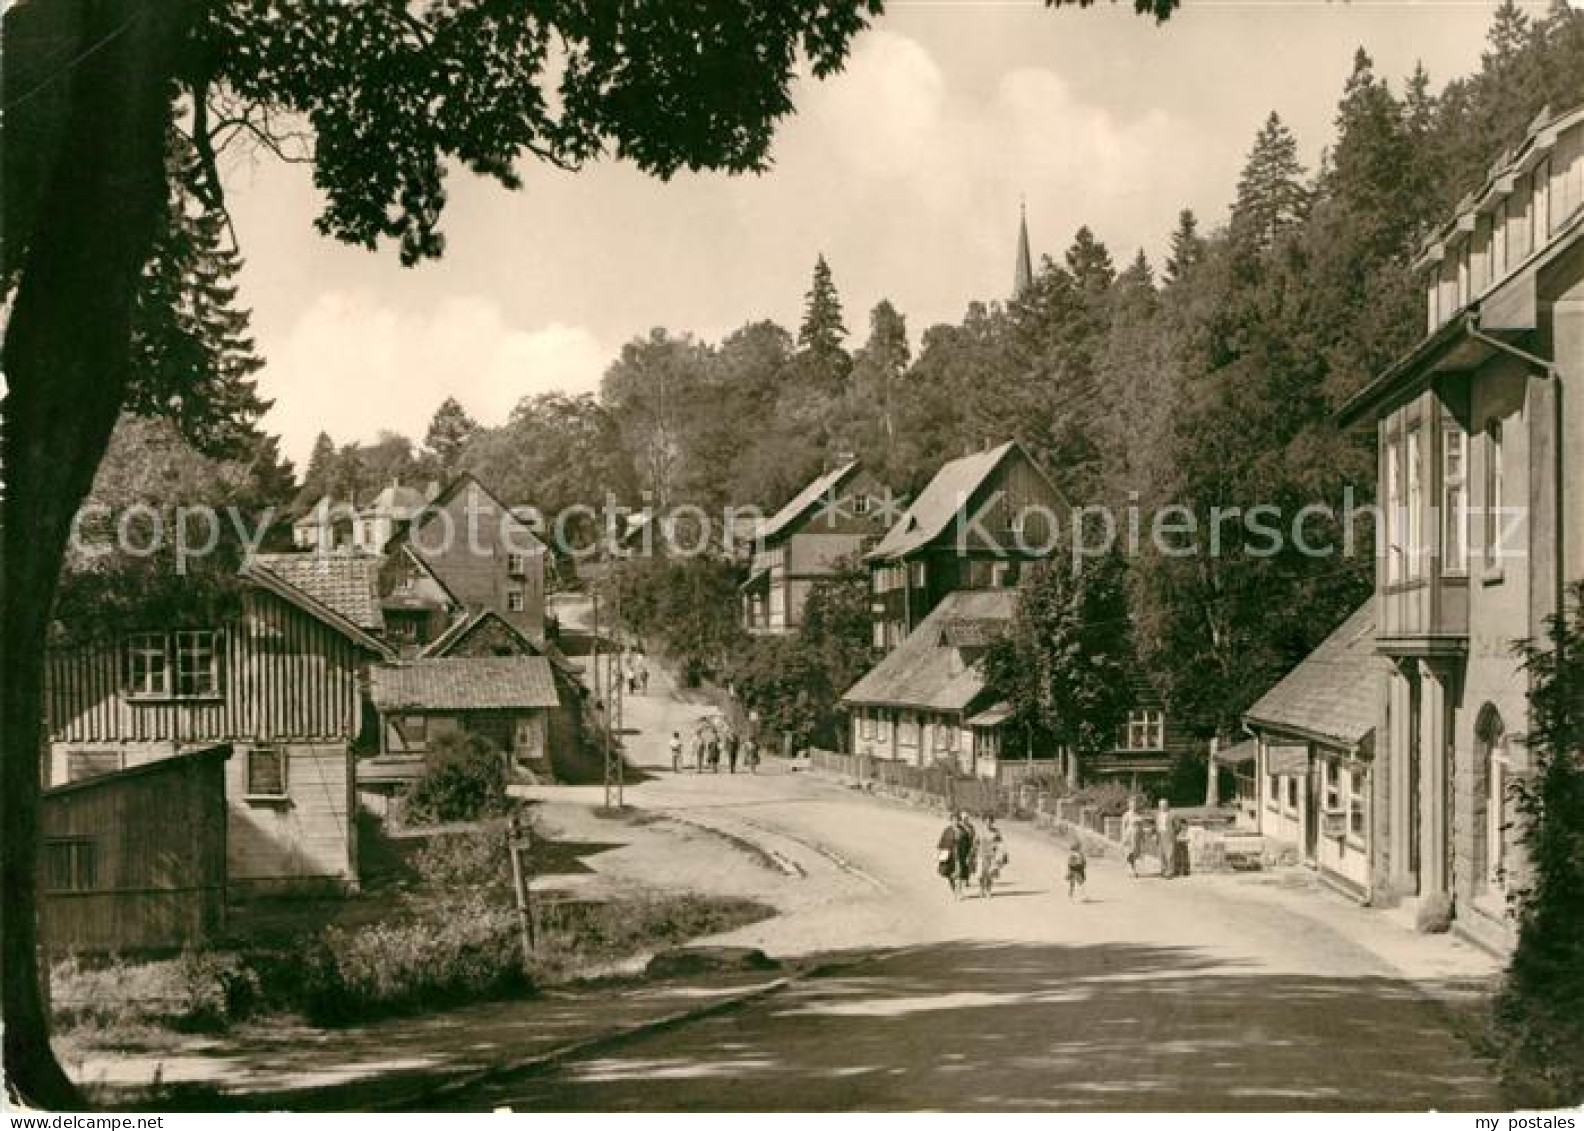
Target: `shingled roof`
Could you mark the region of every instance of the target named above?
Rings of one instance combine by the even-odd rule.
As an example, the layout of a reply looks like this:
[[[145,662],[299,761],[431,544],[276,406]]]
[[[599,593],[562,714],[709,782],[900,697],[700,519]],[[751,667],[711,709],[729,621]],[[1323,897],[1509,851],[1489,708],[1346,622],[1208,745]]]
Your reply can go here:
[[[889,706],[948,711],[967,709],[986,687],[982,666],[965,658],[962,647],[952,642],[963,638],[962,626],[973,625],[974,646],[990,638],[992,625],[1010,623],[1015,611],[1017,595],[1011,588],[954,592],[947,595],[923,622],[843,696],[843,702],[856,705]]]
[[[553,708],[560,705],[550,664],[545,658],[531,656],[425,658],[402,663],[375,666],[371,672],[371,698],[377,711],[413,710],[451,711]]]
[[[858,468],[859,464],[855,459],[815,478],[773,515],[764,521],[755,532],[761,541],[769,541],[797,521],[811,508],[828,495],[833,495]]]
[[[994,448],[964,456],[943,465],[903,515],[866,557],[871,561],[900,557],[930,542],[944,532],[975,491],[987,480],[1004,458],[1016,448],[1016,441],[1008,441]]]
[[[380,560],[377,556],[348,552],[326,553],[308,551],[289,553],[260,553],[250,559],[250,568],[263,568],[280,580],[335,612],[359,628],[379,632],[384,626],[377,589]]]
[[[1251,726],[1275,728],[1350,748],[1359,744],[1376,726],[1379,679],[1384,661],[1375,652],[1374,601],[1370,599],[1350,616],[1307,657],[1264,694],[1244,715]]]

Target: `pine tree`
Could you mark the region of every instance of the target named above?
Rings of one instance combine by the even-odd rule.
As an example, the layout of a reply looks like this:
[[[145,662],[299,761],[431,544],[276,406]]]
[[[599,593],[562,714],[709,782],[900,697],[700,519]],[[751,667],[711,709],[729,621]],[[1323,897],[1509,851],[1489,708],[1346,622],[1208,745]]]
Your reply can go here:
[[[1177,227],[1170,237],[1169,252],[1164,271],[1164,282],[1168,287],[1181,281],[1203,257],[1205,252],[1205,239],[1199,234],[1197,218],[1191,209],[1182,209],[1179,214]]]
[[[438,463],[442,473],[447,479],[456,471],[463,449],[479,429],[479,425],[454,397],[446,397],[432,418],[425,436],[424,445]]]
[[[242,264],[238,253],[224,240],[225,224],[222,214],[201,204],[190,187],[197,176],[189,142],[173,133],[167,157],[170,188],[162,224],[140,282],[133,314],[129,388],[125,408],[137,415],[170,417],[198,451],[220,458],[235,458],[248,451],[258,436],[257,422],[272,404],[258,396],[254,375],[264,364],[247,332],[251,314],[238,306],[235,278]]]
[[[1239,181],[1232,216],[1231,230],[1234,242],[1242,249],[1262,253],[1269,251],[1283,235],[1295,228],[1306,217],[1309,206],[1309,192],[1304,182],[1305,171],[1298,157],[1296,139],[1273,110],[1258,134]]]
[[[834,284],[831,271],[824,257],[821,253],[814,268],[811,286],[805,297],[805,312],[798,336],[801,367],[807,380],[817,387],[833,392],[844,388],[851,369],[851,359],[843,346],[848,332],[844,324],[840,299]]]
[[[897,387],[910,363],[910,353],[905,320],[890,301],[882,299],[870,312],[870,337],[855,359],[853,369],[853,395],[857,402],[849,416],[854,419],[873,418],[877,423],[880,441],[888,461],[895,444],[895,402]]]

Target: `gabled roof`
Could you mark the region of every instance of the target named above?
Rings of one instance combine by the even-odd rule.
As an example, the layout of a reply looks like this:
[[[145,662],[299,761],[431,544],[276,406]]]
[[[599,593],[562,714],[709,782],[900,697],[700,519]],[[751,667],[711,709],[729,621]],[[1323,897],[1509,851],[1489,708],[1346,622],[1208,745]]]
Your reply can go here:
[[[501,512],[503,522],[510,521],[527,534],[529,541],[522,543],[530,553],[535,545],[544,550],[544,544],[531,524],[519,517],[516,511],[523,508],[508,507],[470,472],[463,471],[432,500],[416,509],[411,516],[397,523],[386,549],[387,554],[392,552],[392,548],[408,544],[413,529],[422,525],[432,516],[445,508],[467,485],[472,485]]]
[[[1015,440],[1009,440],[996,447],[964,456],[943,465],[897,523],[865,557],[871,561],[900,558],[931,542],[949,529],[953,521],[972,496],[1014,452],[1021,454],[1040,475],[1044,474]]]
[[[1249,725],[1283,730],[1313,739],[1353,749],[1375,728],[1382,661],[1375,651],[1374,600],[1370,599],[1357,610],[1303,660],[1244,713]]]
[[[564,675],[576,681],[581,681],[581,672],[555,645],[546,639],[535,638],[509,621],[494,609],[481,608],[453,621],[442,634],[426,645],[421,654],[423,658],[448,658],[470,636],[488,622],[493,621],[519,641],[526,655],[544,658]]]
[[[388,657],[393,654],[386,645],[339,611],[284,579],[269,566],[259,562],[259,557],[294,557],[299,555],[259,555],[245,561],[239,571],[240,576],[261,588],[272,593],[335,630],[365,649],[379,656]]]
[[[782,507],[759,526],[756,533],[760,542],[767,542],[776,537],[798,521],[824,498],[833,496],[859,469],[859,461],[852,460],[815,478]]]
[[[383,514],[398,518],[410,517],[424,508],[426,501],[424,493],[415,487],[392,483],[380,491],[371,501],[360,508],[360,513],[369,514]]]
[[[380,631],[384,626],[378,593],[378,581],[381,559],[376,556],[353,552],[334,552],[298,551],[255,554],[251,560],[254,565],[266,569],[281,580],[333,610],[363,630]]]
[[[460,711],[553,708],[560,705],[550,662],[539,656],[474,657],[427,658],[372,667],[370,695],[376,710]]]
[[[981,663],[967,661],[961,649],[950,641],[963,635],[960,626],[973,624],[976,641],[988,638],[992,624],[1010,624],[1015,612],[1018,593],[1012,589],[959,591],[949,594],[899,645],[843,695],[843,702],[858,705],[909,707],[946,711],[967,709],[986,687]]]
[[[228,743],[222,743],[151,760],[118,770],[88,776],[43,790],[40,796],[45,799],[116,785],[132,779],[164,773],[183,772],[208,760],[225,761],[231,757],[234,748]]]

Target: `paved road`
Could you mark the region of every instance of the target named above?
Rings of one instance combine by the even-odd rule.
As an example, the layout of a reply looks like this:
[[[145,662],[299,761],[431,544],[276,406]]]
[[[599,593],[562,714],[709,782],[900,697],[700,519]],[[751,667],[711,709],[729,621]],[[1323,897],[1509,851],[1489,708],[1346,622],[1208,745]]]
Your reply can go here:
[[[1449,1013],[1401,970],[1481,973],[1490,963],[1450,941],[1413,939],[1380,915],[1246,878],[1132,879],[1117,861],[1094,860],[1087,902],[1071,903],[1057,882],[1061,848],[1027,830],[1009,829],[1012,863],[996,899],[955,901],[931,869],[938,816],[855,793],[772,761],[760,776],[671,774],[664,738],[702,709],[678,700],[664,680],[628,706],[636,760],[665,768],[629,794],[629,803],[718,831],[761,854],[784,914],[728,937],[786,956],[832,952],[839,965],[742,1009],[563,1064],[551,1073],[508,1078],[454,1098],[457,1106],[527,1109],[1076,1109],[1081,1110],[1482,1109],[1497,1103],[1487,1070],[1449,1029]],[[707,865],[693,881],[708,887]]]

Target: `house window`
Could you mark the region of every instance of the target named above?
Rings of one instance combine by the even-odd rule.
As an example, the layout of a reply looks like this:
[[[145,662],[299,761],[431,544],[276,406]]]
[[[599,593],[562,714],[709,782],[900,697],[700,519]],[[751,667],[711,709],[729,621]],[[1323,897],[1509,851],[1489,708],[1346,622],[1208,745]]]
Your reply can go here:
[[[1486,429],[1486,453],[1484,473],[1484,504],[1483,513],[1485,562],[1488,571],[1500,572],[1503,553],[1501,544],[1503,516],[1503,447],[1502,424],[1501,420],[1491,420]]]
[[[1267,787],[1268,799],[1272,807],[1279,805],[1281,794],[1281,779],[1273,774],[1267,774]]]
[[[283,798],[287,796],[287,765],[285,748],[274,745],[255,745],[249,749],[247,758],[245,792],[249,798]]]
[[[1342,808],[1341,789],[1341,770],[1339,764],[1330,760],[1325,760],[1320,763],[1322,777],[1324,810],[1328,813],[1340,812]]]
[[[1447,420],[1443,434],[1442,562],[1443,572],[1457,574],[1466,573],[1468,564],[1468,547],[1467,434],[1455,421]]]
[[[507,591],[507,610],[513,612],[520,612],[524,610],[525,606],[524,590],[515,588]]]
[[[859,494],[852,498],[852,513],[857,516],[863,516],[870,513],[872,503],[870,498],[866,495]]]
[[[919,723],[916,716],[910,713],[900,717],[897,726],[897,744],[901,746],[917,747],[919,743]]]
[[[1403,523],[1401,477],[1402,454],[1400,437],[1394,437],[1387,443],[1385,452],[1386,512],[1385,516],[1386,536],[1386,567],[1388,583],[1401,580],[1404,570],[1402,557],[1404,548],[1402,534]]]
[[[1550,199],[1551,159],[1548,155],[1537,167],[1533,175],[1534,187],[1531,248],[1539,248],[1550,234]]]
[[[421,714],[411,714],[403,717],[399,725],[399,729],[407,750],[411,752],[419,752],[427,750],[427,717]]]
[[[398,619],[391,622],[390,631],[392,638],[401,641],[416,641],[418,634],[418,625],[416,621],[407,619]]]
[[[219,689],[219,654],[217,634],[209,630],[185,630],[174,633],[176,664],[176,694],[181,697],[202,697],[215,695]]]
[[[1286,784],[1286,794],[1285,809],[1290,812],[1296,812],[1299,804],[1299,784],[1297,776],[1288,776],[1283,779]]]
[[[876,731],[875,720],[872,714],[867,711],[861,711],[858,717],[860,738],[873,739]]]
[[[1508,241],[1509,203],[1505,199],[1497,206],[1492,231],[1492,245],[1491,249],[1492,277],[1498,277],[1504,273],[1508,265]]]
[[[876,650],[883,650],[886,646],[886,623],[881,621],[877,621],[872,624],[873,646]]]
[[[53,838],[45,840],[42,846],[42,883],[46,892],[83,892],[95,890],[98,886],[98,876],[96,844],[92,839],[80,838]]]
[[[996,562],[991,565],[990,579],[992,588],[1004,588],[1008,587],[1011,574],[1011,568],[1010,563],[1002,562]]]
[[[1406,532],[1406,576],[1416,578],[1423,575],[1423,524],[1424,510],[1423,433],[1418,429],[1412,429],[1407,436]]]
[[[161,633],[138,633],[127,639],[128,675],[128,692],[134,696],[164,697],[170,693],[170,677],[165,635]]]
[[[219,634],[212,630],[183,630],[171,633],[140,633],[129,636],[126,645],[128,694],[134,698],[193,698],[214,696],[220,693],[219,663],[220,657]]]
[[[1159,751],[1164,749],[1164,716],[1162,711],[1155,709],[1141,709],[1130,712],[1128,720],[1120,729],[1117,746],[1124,751]]]
[[[1348,815],[1347,834],[1350,840],[1362,845],[1366,836],[1367,816],[1368,768],[1363,765],[1355,764],[1347,771],[1347,801]]]
[[[911,586],[916,589],[921,589],[925,587],[927,578],[926,562],[916,561],[909,566],[911,573]]]
[[[523,576],[526,571],[526,560],[523,554],[514,553],[507,556],[507,573],[513,576]]]
[[[957,728],[947,723],[936,723],[933,744],[934,748],[945,751],[955,751],[957,744]]]

